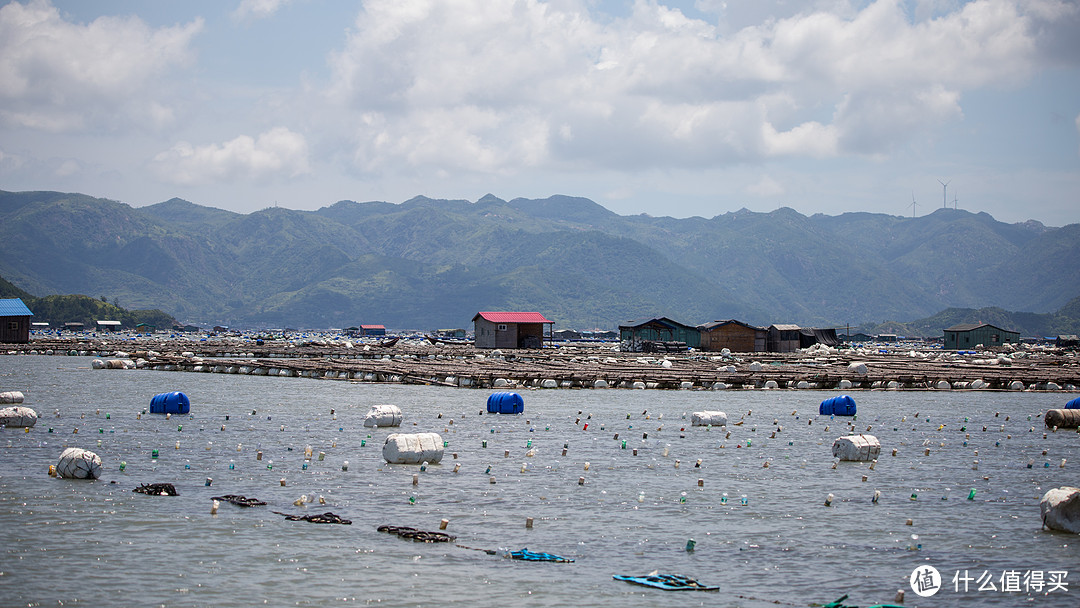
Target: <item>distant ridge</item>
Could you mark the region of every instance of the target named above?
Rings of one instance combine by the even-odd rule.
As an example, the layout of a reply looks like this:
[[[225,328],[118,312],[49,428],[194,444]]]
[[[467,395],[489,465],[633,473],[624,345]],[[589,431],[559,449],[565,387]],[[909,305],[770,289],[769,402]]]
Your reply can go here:
[[[785,323],[840,327],[925,318],[950,308],[1057,311],[1080,294],[1080,223],[1054,229],[1037,222],[1005,224],[986,214],[947,209],[914,218],[868,213],[805,216],[787,207],[764,214],[742,210],[707,218],[620,216],[586,198],[558,195],[542,199],[504,199],[488,194],[475,202],[418,196],[402,203],[341,201],[311,212],[272,207],[244,215],[176,199],[141,208],[81,194],[0,191],[0,214],[9,235],[0,242],[0,274],[31,294],[84,293],[108,295],[134,307],[164,310],[186,323],[235,326],[345,327],[363,322],[403,328],[463,327],[477,310],[538,310],[562,327],[611,328],[629,319],[664,315],[689,324],[732,318],[755,324]]]

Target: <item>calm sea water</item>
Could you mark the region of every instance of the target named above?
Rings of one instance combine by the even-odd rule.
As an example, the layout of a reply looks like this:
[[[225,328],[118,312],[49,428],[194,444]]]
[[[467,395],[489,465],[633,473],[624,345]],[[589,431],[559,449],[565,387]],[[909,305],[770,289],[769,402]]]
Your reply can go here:
[[[698,391],[560,390],[524,391],[524,416],[482,415],[488,391],[321,380],[130,370],[91,370],[88,357],[2,356],[0,360],[0,390],[20,390],[41,418],[35,428],[0,430],[0,606],[315,606],[368,604],[390,606],[763,606],[823,604],[845,594],[858,606],[892,601],[897,589],[906,589],[906,606],[1076,606],[1080,597],[1080,537],[1041,530],[1038,498],[1051,487],[1080,484],[1080,434],[1062,431],[1044,436],[1041,414],[1071,397],[1061,394],[958,392],[856,392],[857,420],[817,416],[817,403],[833,394],[811,391]],[[449,444],[439,465],[387,465],[380,454],[388,429],[367,429],[361,424],[370,404],[395,403],[406,413],[401,432],[437,431]],[[444,517],[459,544],[481,549],[533,549],[574,558],[576,563],[527,563],[444,544],[416,543],[375,531],[381,523],[436,530]],[[104,474],[93,482],[49,478],[47,470],[66,446],[90,448],[103,458]],[[831,446],[849,427],[878,436],[883,451],[874,471],[865,463],[832,463]],[[719,593],[674,593],[613,581],[614,574],[644,575],[652,571],[682,574],[722,588]],[[1052,571],[1066,571],[1066,591],[1002,591],[1002,577],[1040,573],[1048,581]],[[141,415],[154,393],[183,390],[191,400],[191,416]],[[941,571],[943,589],[934,597],[918,598],[908,585],[913,569],[929,564]],[[270,510],[306,515],[330,511],[353,521],[351,527],[288,521]],[[212,517],[210,496],[240,494],[265,500],[270,506],[246,509],[223,503]],[[689,426],[693,410],[727,411],[728,429]],[[131,493],[141,483],[172,482],[181,496],[161,497]],[[326,504],[292,505],[303,494],[325,497]],[[305,445],[317,455],[304,470]]]

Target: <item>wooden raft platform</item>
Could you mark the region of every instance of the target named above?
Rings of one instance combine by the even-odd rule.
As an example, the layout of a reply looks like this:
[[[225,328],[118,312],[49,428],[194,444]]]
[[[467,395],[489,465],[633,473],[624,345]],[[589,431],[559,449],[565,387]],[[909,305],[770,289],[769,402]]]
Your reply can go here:
[[[570,345],[533,350],[488,351],[467,346],[432,345],[425,340],[403,340],[391,347],[381,347],[374,343],[328,344],[197,342],[177,340],[99,340],[91,341],[43,340],[24,345],[2,345],[0,353],[71,354],[102,357],[123,356],[138,360],[138,367],[157,370],[315,378],[367,382],[390,382],[490,389],[519,387],[564,388],[737,389],[902,390],[1076,390],[1080,383],[1080,363],[1074,351],[1038,352],[1000,362],[994,353],[943,357],[941,351],[930,351],[927,358],[907,356],[908,351],[871,353],[845,349],[829,355],[816,357],[797,354],[744,353],[726,357],[707,352],[654,355],[615,352],[610,345]],[[852,363],[864,363],[866,372],[860,375],[848,366]]]

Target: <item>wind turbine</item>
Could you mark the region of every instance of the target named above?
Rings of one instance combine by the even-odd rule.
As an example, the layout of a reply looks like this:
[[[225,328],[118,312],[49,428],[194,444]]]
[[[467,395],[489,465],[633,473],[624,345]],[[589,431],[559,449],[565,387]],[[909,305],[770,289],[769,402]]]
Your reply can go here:
[[[912,191],[912,203],[908,206],[913,209],[912,210],[912,215],[913,219],[916,216],[917,206],[918,205],[915,199],[915,195]]]
[[[958,197],[957,199],[955,188],[954,190],[954,210],[958,209]]]
[[[947,187],[951,181],[951,180],[943,182],[939,178],[938,180],[943,186],[943,208],[947,208]]]

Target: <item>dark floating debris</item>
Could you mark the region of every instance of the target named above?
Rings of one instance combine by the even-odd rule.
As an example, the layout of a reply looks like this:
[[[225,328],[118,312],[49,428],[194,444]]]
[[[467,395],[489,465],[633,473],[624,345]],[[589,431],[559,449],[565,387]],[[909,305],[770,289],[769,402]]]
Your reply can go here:
[[[222,496],[213,497],[210,499],[230,503],[237,506],[244,507],[266,506],[266,502],[253,498],[248,498],[242,495],[234,495],[231,494]]]
[[[629,582],[635,584],[667,590],[714,591],[719,591],[719,586],[709,586],[703,585],[697,581],[680,575],[662,574],[651,574],[646,576],[613,575],[613,579]]]
[[[401,526],[382,525],[377,528],[378,531],[395,534],[402,538],[410,539],[419,542],[452,542],[456,537],[440,532],[424,531],[409,527]]]
[[[148,495],[173,496],[177,496],[179,495],[174,486],[170,483],[155,483],[151,484],[143,484],[131,491]]]
[[[335,514],[328,512],[322,514],[298,516],[276,511],[271,512],[283,516],[288,520],[293,521],[306,521],[319,524],[336,524],[351,525],[353,521],[342,518]]]

